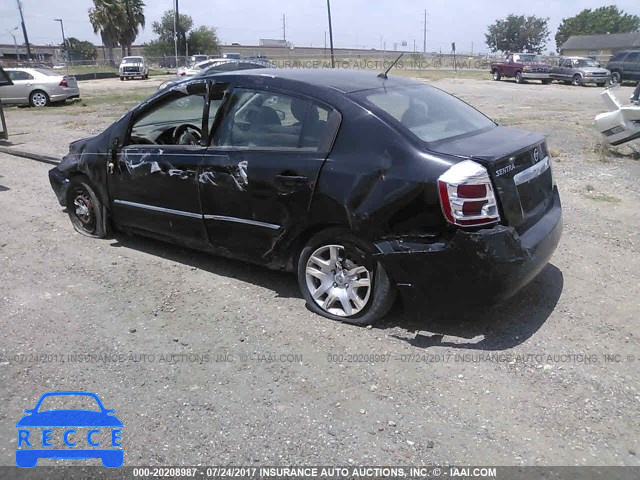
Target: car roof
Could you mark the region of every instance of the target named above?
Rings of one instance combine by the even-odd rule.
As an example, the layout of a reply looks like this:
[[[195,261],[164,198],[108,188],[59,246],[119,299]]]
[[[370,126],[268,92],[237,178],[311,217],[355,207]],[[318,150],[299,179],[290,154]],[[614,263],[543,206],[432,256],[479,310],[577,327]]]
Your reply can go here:
[[[378,76],[382,72],[341,69],[318,69],[292,68],[284,69],[266,68],[264,69],[231,71],[223,73],[215,74],[215,78],[232,77],[272,78],[291,81],[302,84],[320,87],[328,87],[346,94],[354,92],[384,87],[423,85],[423,83],[415,80],[392,75],[385,79]]]

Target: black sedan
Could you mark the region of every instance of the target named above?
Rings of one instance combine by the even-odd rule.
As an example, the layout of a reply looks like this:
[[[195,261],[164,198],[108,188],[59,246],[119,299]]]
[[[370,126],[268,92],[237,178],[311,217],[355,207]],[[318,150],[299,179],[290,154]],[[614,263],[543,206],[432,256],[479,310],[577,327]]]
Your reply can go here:
[[[263,69],[194,78],[161,91],[129,112],[100,135],[72,143],[69,154],[49,174],[52,187],[78,232],[95,237],[106,237],[112,229],[142,234],[182,245],[297,273],[299,285],[310,309],[326,317],[357,324],[369,324],[388,313],[397,291],[452,304],[498,301],[515,293],[541,272],[557,246],[562,230],[561,205],[544,136],[502,127],[457,98],[417,81],[360,71]]]

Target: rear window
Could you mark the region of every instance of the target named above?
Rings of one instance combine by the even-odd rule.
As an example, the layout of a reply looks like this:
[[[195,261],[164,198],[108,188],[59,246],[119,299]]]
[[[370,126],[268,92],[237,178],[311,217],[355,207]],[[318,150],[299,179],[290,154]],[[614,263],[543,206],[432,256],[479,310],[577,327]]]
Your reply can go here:
[[[55,76],[57,77],[62,76],[61,74],[56,72],[52,70],[37,68],[36,67],[35,71],[41,74],[48,76]]]
[[[354,94],[367,106],[376,111],[401,128],[407,130],[424,142],[430,143],[476,133],[480,131],[496,127],[495,123],[477,110],[453,96],[433,87],[425,86],[400,87],[362,91]]]

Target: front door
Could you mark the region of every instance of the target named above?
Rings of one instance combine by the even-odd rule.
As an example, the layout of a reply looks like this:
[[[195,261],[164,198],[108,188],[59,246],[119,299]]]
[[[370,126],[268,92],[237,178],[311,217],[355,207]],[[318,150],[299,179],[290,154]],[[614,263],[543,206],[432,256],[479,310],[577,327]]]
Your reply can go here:
[[[211,102],[211,107],[207,113],[206,105],[207,91],[206,80],[186,83],[184,88],[171,90],[162,99],[133,117],[129,131],[122,147],[114,152],[109,169],[108,181],[114,220],[118,225],[153,234],[190,246],[199,247],[207,244],[207,238],[202,219],[199,197],[197,172],[207,147],[203,143],[203,126],[208,129],[213,122],[220,101]]]
[[[293,228],[304,226],[316,182],[340,122],[340,115],[335,111],[314,101],[276,92],[251,89],[235,89],[230,98],[229,107],[214,138],[213,145],[199,172],[201,201],[206,227],[213,245],[260,263],[268,263],[275,242]]]

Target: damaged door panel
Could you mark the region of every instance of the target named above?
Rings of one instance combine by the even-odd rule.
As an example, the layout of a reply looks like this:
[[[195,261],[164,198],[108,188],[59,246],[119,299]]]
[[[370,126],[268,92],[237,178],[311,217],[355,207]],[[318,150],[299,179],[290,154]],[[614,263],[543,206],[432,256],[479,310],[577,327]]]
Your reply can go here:
[[[204,153],[203,146],[140,146],[132,145],[123,148],[117,153],[112,171],[109,175],[110,190],[112,198],[112,213],[114,221],[123,227],[150,232],[169,238],[178,238],[183,244],[199,246],[206,244],[206,236],[203,226],[198,192],[197,169]]]

